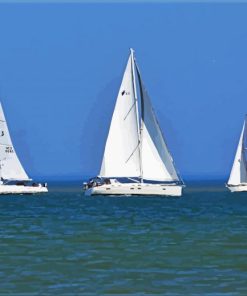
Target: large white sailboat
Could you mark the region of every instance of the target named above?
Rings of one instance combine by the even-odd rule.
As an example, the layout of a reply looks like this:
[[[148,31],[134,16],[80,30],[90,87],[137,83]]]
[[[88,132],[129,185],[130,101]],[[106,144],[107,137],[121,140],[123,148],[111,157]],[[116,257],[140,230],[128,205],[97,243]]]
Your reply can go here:
[[[32,180],[28,176],[21,164],[16,153],[12,143],[7,124],[2,107],[0,102],[0,194],[26,194],[43,193],[48,191],[46,184],[35,183],[31,182]]]
[[[142,81],[140,72],[134,57],[134,52],[131,48],[127,64],[117,98],[106,143],[99,176],[84,183],[85,195],[151,195],[174,196],[181,196],[184,184],[175,168],[174,162],[166,144],[151,104],[150,99]]]
[[[236,192],[247,191],[247,168],[246,157],[245,155],[247,147],[246,146],[246,119],[245,119],[241,133],[237,149],[232,168],[229,179],[227,183],[227,185],[228,189],[232,192]]]

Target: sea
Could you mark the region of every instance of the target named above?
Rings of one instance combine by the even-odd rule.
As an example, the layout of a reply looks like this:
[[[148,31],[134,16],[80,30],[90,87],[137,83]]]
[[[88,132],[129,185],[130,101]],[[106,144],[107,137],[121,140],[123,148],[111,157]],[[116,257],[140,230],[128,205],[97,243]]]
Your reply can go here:
[[[231,193],[225,188],[223,183],[195,182],[187,185],[181,198],[141,197],[86,197],[81,190],[81,183],[50,183],[50,193],[41,195],[0,196],[0,295],[163,295],[247,295],[247,193]]]

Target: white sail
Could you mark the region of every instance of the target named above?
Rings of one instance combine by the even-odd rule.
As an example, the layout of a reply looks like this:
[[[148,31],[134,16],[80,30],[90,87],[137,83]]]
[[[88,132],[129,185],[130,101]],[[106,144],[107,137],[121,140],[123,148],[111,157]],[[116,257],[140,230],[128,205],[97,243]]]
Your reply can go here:
[[[137,118],[137,103],[135,97],[135,93],[133,77],[133,62],[132,55],[130,55],[124,74],[120,89],[117,98],[105,147],[104,155],[99,176],[106,177],[139,177],[140,175],[139,139],[138,123]]]
[[[174,165],[173,160],[169,152],[156,118],[154,111],[152,107],[150,99],[141,79],[140,72],[137,66],[137,71],[139,80],[141,97],[142,103],[142,115],[141,124],[142,128],[141,133],[141,153],[142,167],[143,179],[152,180],[171,182],[172,181],[180,181],[179,177],[177,173]]]
[[[11,140],[8,128],[3,111],[2,107],[0,102],[0,177],[5,180],[29,180],[29,178],[26,173],[21,164],[17,156]]]
[[[246,164],[245,155],[244,148],[245,150],[244,143],[245,127],[246,123],[244,121],[244,123],[240,137],[236,153],[232,168],[230,175],[230,177],[228,181],[228,185],[238,185],[242,183],[247,183],[247,179]]]

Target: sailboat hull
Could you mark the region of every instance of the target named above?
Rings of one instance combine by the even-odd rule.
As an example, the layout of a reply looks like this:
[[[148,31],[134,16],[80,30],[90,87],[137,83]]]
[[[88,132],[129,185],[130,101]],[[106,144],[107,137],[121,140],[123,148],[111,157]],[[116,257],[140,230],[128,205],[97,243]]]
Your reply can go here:
[[[0,185],[0,195],[5,194],[34,194],[43,193],[47,193],[48,191],[47,187],[40,186],[34,187],[36,186],[31,186],[13,185]]]
[[[247,191],[247,184],[245,185],[230,186],[227,186],[228,189],[232,192],[243,192]]]
[[[112,184],[106,185],[106,184],[99,186],[93,187],[86,190],[85,193],[86,196],[101,195],[150,195],[155,196],[153,195],[162,196],[174,196],[178,197],[182,195],[182,190],[183,186],[175,185],[150,184],[146,183],[139,183],[135,184],[131,183],[126,183],[124,184]]]

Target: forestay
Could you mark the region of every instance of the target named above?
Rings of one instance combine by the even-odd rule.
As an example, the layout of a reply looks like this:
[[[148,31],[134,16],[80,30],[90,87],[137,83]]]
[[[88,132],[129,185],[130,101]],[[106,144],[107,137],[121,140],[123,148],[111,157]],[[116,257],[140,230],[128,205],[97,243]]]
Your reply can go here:
[[[29,180],[29,178],[26,173],[21,164],[17,156],[11,140],[9,132],[3,111],[1,104],[0,105],[0,177],[5,180]]]
[[[124,74],[117,98],[105,147],[104,155],[99,176],[106,177],[140,177],[140,166],[139,147],[137,113],[136,101],[135,98],[133,80],[133,67],[132,58],[130,54]]]
[[[247,172],[246,168],[245,149],[246,129],[246,122],[244,122],[244,123],[240,137],[234,161],[231,172],[230,177],[228,181],[228,185],[238,185],[242,183],[247,183]]]

